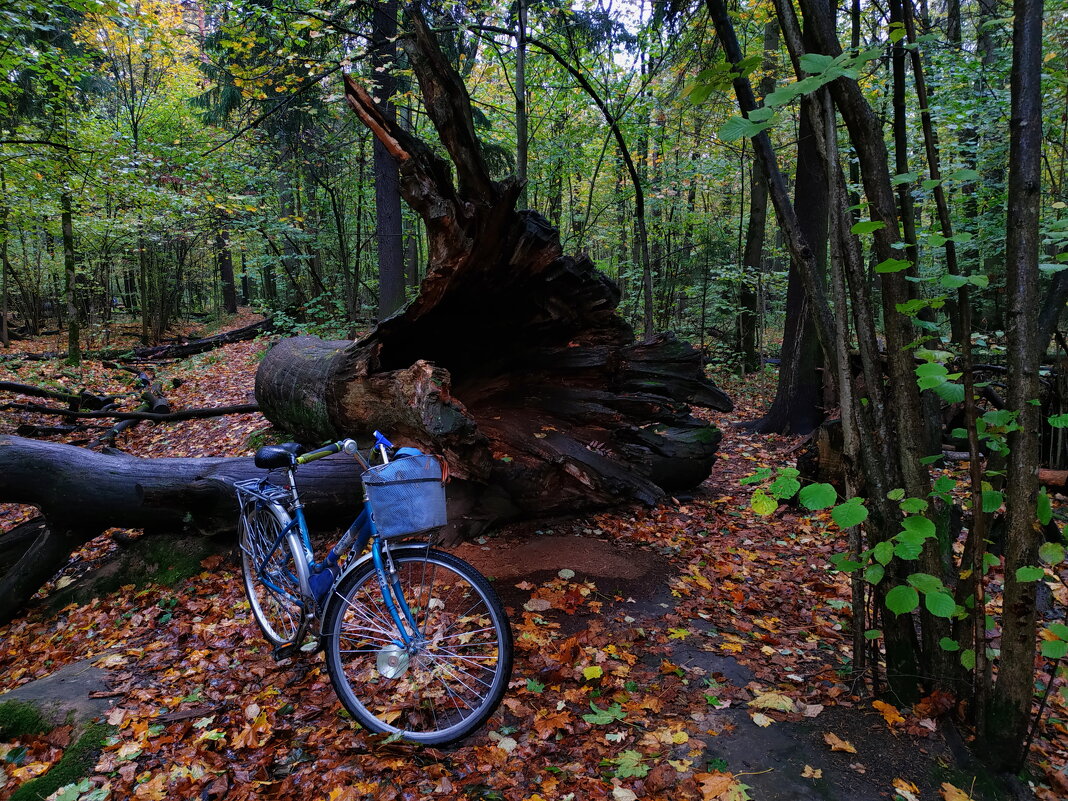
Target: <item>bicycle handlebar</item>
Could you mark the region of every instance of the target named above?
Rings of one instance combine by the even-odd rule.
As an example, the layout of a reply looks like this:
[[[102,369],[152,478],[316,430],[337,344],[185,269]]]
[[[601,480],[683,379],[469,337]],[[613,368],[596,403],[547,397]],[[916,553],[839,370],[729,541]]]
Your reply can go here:
[[[344,451],[349,454],[359,457],[357,447],[357,443],[351,439],[345,439],[304,454],[296,458],[296,464],[301,465]]]

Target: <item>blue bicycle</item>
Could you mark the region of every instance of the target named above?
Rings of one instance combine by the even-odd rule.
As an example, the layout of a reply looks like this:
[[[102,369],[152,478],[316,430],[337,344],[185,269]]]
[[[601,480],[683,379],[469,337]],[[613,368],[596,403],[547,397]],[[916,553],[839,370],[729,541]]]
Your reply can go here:
[[[377,431],[372,452],[379,464],[361,455],[354,440],[343,440],[307,453],[296,442],[259,448],[254,463],[265,470],[286,469],[288,484],[279,487],[264,478],[234,482],[240,506],[240,547],[244,584],[253,616],[280,659],[302,651],[324,650],[330,679],[343,706],[367,729],[430,745],[440,745],[465,737],[485,722],[501,701],[510,679],[513,659],[512,631],[502,605],[490,583],[468,563],[425,542],[399,541],[446,524],[442,461],[409,448],[397,449]],[[295,478],[298,466],[342,451],[355,457],[363,471],[364,508],[323,560],[316,562]]]

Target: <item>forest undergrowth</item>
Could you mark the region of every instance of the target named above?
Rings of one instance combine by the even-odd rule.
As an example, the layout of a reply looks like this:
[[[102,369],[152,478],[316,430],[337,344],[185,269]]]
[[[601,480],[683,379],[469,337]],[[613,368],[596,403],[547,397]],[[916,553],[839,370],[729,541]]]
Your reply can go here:
[[[726,434],[713,475],[693,495],[653,509],[629,508],[582,519],[512,527],[467,548],[465,558],[490,548],[489,565],[528,538],[542,534],[574,538],[575,549],[561,548],[558,564],[517,579],[495,579],[512,618],[518,654],[512,685],[500,709],[481,732],[449,750],[410,747],[369,736],[350,720],[335,697],[320,656],[275,661],[248,613],[236,558],[224,554],[206,558],[200,573],[171,586],[132,586],[57,613],[48,611],[48,592],[70,584],[125,544],[106,534],[79,552],[25,616],[0,629],[0,690],[12,689],[84,659],[107,669],[114,705],[105,717],[111,733],[89,777],[57,798],[73,799],[257,798],[341,801],[412,798],[471,799],[737,799],[774,797],[769,781],[807,783],[824,797],[834,797],[832,773],[869,788],[870,797],[965,799],[982,795],[975,786],[934,778],[929,768],[957,711],[952,697],[934,693],[912,707],[865,695],[866,680],[852,675],[848,581],[828,561],[845,543],[828,516],[785,505],[767,518],[751,512],[742,479],[760,467],[793,463],[800,438],[749,434],[733,424],[760,416],[775,388],[772,374],[719,382],[737,404],[733,414],[712,416]],[[248,403],[265,341],[251,341],[157,367],[155,375],[174,409]],[[243,455],[276,436],[258,414],[167,424],[142,423],[119,437],[117,448],[141,456]],[[1068,705],[1060,692],[1053,692],[1033,746],[1034,781],[1043,800],[1068,795]],[[783,763],[754,775],[728,756],[727,740],[804,724],[823,763]],[[75,370],[59,363],[0,361],[0,380],[106,392],[130,392],[129,373],[91,360]],[[0,796],[50,770],[73,734],[59,730],[0,743]],[[655,566],[649,578],[633,582],[603,578],[584,566],[581,543],[597,539],[633,562]],[[33,512],[25,507],[2,505],[0,523],[6,531]],[[12,433],[32,416],[5,411],[0,433]],[[888,732],[901,747],[890,753],[872,744]],[[1068,608],[1065,586],[1050,587],[1057,610]],[[53,349],[47,342],[17,343],[21,352]],[[1045,662],[1035,677],[1039,690],[1051,679]]]

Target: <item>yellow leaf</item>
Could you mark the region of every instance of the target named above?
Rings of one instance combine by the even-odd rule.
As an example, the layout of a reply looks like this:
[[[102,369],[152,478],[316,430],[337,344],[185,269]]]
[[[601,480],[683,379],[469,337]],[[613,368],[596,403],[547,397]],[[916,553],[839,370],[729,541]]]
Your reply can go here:
[[[817,779],[822,778],[822,769],[813,769],[810,765],[806,764],[801,775],[805,778],[810,778]]]
[[[773,719],[766,715],[758,712],[759,713],[752,713],[751,718],[755,724],[761,727],[767,727],[774,723]]]
[[[945,801],[973,801],[972,797],[967,793],[947,782],[943,782],[940,790],[940,794]]]
[[[849,742],[843,740],[833,733],[825,733],[823,737],[824,741],[830,746],[832,751],[838,751],[857,754],[855,747]]]
[[[905,801],[919,801],[919,790],[917,785],[900,778],[895,778],[892,783],[895,790]]]
[[[166,785],[166,774],[160,773],[155,776],[151,779],[138,785],[134,791],[134,796],[138,799],[143,799],[146,801],[163,801],[167,798]]]
[[[583,675],[586,680],[591,680],[601,678],[603,674],[603,669],[599,666],[590,666],[583,669]]]
[[[780,693],[768,692],[759,695],[748,703],[750,707],[775,710],[787,712],[793,711],[794,703],[792,699]]]
[[[898,711],[895,707],[881,700],[877,700],[873,702],[873,707],[878,710],[885,720],[888,726],[893,727],[894,725],[904,723],[905,719]]]

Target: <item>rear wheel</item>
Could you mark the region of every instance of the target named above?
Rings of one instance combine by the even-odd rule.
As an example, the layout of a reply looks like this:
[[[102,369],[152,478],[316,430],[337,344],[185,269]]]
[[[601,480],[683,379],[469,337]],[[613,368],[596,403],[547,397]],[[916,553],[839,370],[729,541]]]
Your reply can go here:
[[[253,501],[243,510],[240,540],[241,560],[244,583],[253,617],[269,642],[276,648],[294,643],[303,632],[306,620],[306,610],[301,598],[296,559],[287,536],[281,536],[290,521],[285,513]]]
[[[324,624],[328,671],[342,704],[363,726],[375,732],[396,733],[409,740],[429,744],[443,744],[462,738],[481,726],[497,707],[508,685],[512,667],[512,632],[500,601],[486,579],[465,562],[451,554],[424,548],[398,549],[392,558],[398,583],[417,628],[411,643],[406,644],[385,605],[373,563],[359,564],[340,581],[330,602]]]

